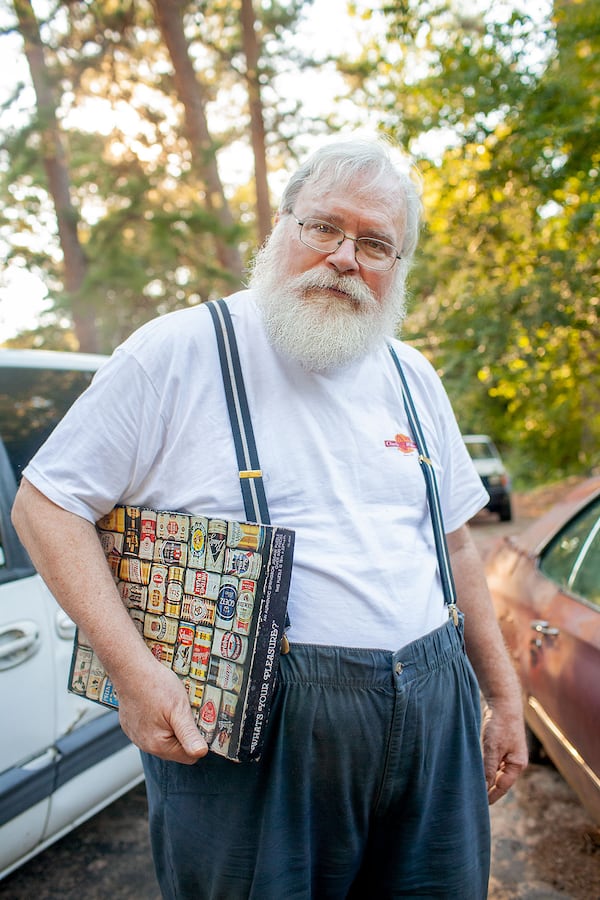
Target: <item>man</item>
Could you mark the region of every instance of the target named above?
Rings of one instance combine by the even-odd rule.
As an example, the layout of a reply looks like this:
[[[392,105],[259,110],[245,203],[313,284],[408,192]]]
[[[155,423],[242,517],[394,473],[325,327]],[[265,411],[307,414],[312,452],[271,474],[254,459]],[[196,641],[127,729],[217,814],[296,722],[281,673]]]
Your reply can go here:
[[[211,319],[201,306],[154,320],[125,341],[28,468],[14,510],[14,523],[53,594],[87,634],[116,686],[123,729],[144,752],[153,854],[165,898],[249,898],[442,897],[485,898],[489,865],[489,805],[505,793],[527,762],[519,688],[497,628],[480,563],[465,523],[487,502],[435,372],[418,352],[392,337],[404,313],[404,284],[419,228],[419,190],[383,143],[354,141],[326,146],[301,167],[286,188],[272,235],[255,262],[249,289],[229,298],[272,522],[297,530],[290,604],[290,653],[282,657],[265,751],[260,762],[238,765],[209,753],[194,724],[185,691],[174,673],[155,661],[128,618],[104,559],[93,523],[118,502],[240,519],[244,514]],[[391,342],[402,362],[436,471],[465,635],[444,606],[423,475],[404,409],[400,382],[387,346]],[[488,705],[479,749],[479,693],[471,662]]]

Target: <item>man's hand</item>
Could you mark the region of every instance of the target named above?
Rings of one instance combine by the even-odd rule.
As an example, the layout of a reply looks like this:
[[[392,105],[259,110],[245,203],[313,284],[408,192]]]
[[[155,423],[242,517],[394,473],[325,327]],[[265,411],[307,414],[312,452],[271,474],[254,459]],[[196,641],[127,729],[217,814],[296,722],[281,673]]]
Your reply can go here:
[[[194,721],[185,688],[173,672],[150,656],[139,678],[127,679],[127,683],[116,687],[119,700],[119,710],[121,726],[132,742],[142,750],[166,760],[191,765],[208,752],[208,748]]]
[[[508,791],[528,762],[520,686],[496,619],[480,558],[466,525],[447,535],[453,571],[458,591],[459,605],[465,614],[465,641],[467,653],[477,676],[487,707],[483,715],[482,742],[485,774],[490,804],[494,803]]]
[[[490,805],[506,794],[528,763],[528,753],[520,703],[517,710],[508,707],[489,705],[484,709],[482,729],[482,745],[486,783],[488,787],[488,798]]]

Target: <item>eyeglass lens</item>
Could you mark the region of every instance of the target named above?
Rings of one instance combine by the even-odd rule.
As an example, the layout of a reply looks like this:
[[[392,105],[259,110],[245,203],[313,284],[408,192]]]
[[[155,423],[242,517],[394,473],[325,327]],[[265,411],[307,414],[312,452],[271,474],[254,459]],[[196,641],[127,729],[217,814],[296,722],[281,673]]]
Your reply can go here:
[[[308,217],[300,226],[300,240],[312,249],[327,253],[334,252],[341,244],[346,236],[342,229],[330,223]],[[395,247],[388,243],[375,238],[362,237],[350,239],[355,241],[356,249],[356,257],[358,261],[374,268],[387,269],[394,264],[397,254]]]

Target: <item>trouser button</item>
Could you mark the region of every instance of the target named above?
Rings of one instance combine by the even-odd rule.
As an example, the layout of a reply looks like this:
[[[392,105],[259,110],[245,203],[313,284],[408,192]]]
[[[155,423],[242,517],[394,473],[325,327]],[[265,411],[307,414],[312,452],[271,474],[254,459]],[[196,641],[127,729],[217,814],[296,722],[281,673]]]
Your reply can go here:
[[[403,665],[401,662],[397,662],[395,665],[395,671],[396,675],[402,675]]]

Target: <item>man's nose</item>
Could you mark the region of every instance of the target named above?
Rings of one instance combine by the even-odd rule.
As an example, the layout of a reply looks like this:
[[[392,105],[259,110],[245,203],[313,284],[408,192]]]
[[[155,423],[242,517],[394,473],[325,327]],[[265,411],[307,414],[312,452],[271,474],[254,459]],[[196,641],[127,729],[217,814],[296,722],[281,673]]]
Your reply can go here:
[[[359,271],[359,265],[356,260],[356,245],[354,239],[345,236],[340,245],[327,256],[327,262],[333,266],[339,272]]]

